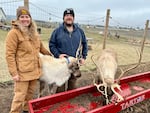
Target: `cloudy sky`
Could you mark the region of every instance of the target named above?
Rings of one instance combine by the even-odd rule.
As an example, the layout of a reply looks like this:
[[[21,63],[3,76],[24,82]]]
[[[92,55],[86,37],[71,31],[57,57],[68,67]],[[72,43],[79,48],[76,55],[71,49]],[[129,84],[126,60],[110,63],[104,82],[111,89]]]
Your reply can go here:
[[[104,19],[103,18],[106,14],[106,10],[109,9],[111,9],[110,16],[111,14],[112,20],[110,20],[110,24],[116,24],[134,26],[139,26],[139,27],[144,25],[146,20],[149,19],[150,19],[150,0],[31,0],[29,1],[41,7],[46,7],[48,11],[60,17],[62,17],[63,11],[67,8],[73,8],[75,11],[76,18],[76,22],[82,23],[81,22],[96,23],[100,23],[102,24]],[[52,20],[56,18],[52,16]]]
[[[147,19],[150,19],[150,0],[29,0],[30,2],[30,11],[33,12],[33,7],[37,6],[39,10],[43,10],[47,13],[53,14],[51,16],[50,14],[51,21],[62,21],[62,19],[63,11],[67,8],[73,8],[75,12],[75,21],[79,23],[99,24],[103,25],[104,23],[105,18],[106,14],[106,10],[109,9],[111,10],[110,15],[113,18],[111,19],[110,20],[110,25],[126,26],[143,27]],[[38,17],[42,17],[42,14],[41,16],[38,10],[36,11],[38,16]]]

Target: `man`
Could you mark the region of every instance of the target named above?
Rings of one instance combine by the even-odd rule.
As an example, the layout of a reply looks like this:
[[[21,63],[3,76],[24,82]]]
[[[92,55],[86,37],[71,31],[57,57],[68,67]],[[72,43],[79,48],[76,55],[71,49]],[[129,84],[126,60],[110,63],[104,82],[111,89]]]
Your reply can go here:
[[[80,56],[80,63],[83,64],[84,64],[87,54],[88,49],[87,48],[87,43],[85,35],[82,29],[77,26],[79,25],[74,24],[74,20],[75,16],[73,9],[70,8],[65,10],[63,16],[63,22],[58,28],[54,30],[51,36],[51,38],[49,42],[49,48],[53,55],[57,58],[61,58],[65,57],[70,56],[76,57],[77,55]],[[68,89],[72,89],[75,88],[75,84],[76,78],[75,78],[71,76],[68,83]],[[82,46],[82,50],[79,52],[77,52],[78,48],[80,48],[80,46]],[[81,53],[81,55],[77,54],[80,53]]]

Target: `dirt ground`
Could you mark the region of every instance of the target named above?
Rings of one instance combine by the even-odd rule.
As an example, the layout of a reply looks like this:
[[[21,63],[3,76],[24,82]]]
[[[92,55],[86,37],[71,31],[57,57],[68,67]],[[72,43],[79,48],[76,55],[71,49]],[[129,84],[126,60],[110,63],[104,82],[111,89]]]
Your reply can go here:
[[[12,81],[8,81],[10,82],[0,83],[0,113],[9,113],[10,108],[12,99],[13,97],[13,83]],[[150,100],[146,100],[146,101],[129,108],[129,109],[126,110],[119,113],[150,113],[147,111],[150,111]],[[88,85],[93,84],[92,71],[90,72],[82,72],[82,76],[77,80],[77,82],[76,86],[78,87],[82,87]],[[137,68],[125,74],[127,75],[124,76],[132,75],[138,73],[150,71],[150,62],[146,62],[148,63],[143,63]],[[124,70],[133,65],[128,66],[130,65],[126,66],[119,66]],[[119,69],[116,75],[116,79],[119,76],[120,72],[120,71]],[[94,70],[93,72],[95,72]]]

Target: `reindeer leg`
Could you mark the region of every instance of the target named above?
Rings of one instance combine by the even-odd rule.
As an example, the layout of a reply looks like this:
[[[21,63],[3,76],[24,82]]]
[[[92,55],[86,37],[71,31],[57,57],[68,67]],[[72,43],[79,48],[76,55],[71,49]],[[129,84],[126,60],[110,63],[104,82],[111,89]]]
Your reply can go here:
[[[55,84],[53,84],[53,94],[56,94],[58,86]]]
[[[69,90],[68,89],[68,81],[66,81],[65,84],[65,91]]]
[[[42,95],[44,92],[45,86],[45,82],[43,81],[39,81],[40,83],[39,82],[40,87],[39,85],[40,88],[39,89],[38,98],[42,97]]]
[[[52,83],[54,84],[49,84],[49,92],[50,90],[49,94],[51,95],[56,93],[58,87],[57,87],[56,83]]]

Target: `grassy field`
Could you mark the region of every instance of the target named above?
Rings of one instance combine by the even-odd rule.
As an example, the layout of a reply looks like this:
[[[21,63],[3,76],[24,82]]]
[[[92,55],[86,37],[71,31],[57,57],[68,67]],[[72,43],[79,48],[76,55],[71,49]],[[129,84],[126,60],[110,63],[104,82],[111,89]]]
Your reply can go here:
[[[139,44],[135,44],[135,46],[131,45],[132,44],[128,41],[130,40],[132,36],[130,35],[129,37],[125,37],[123,36],[118,39],[116,38],[108,38],[107,41],[106,48],[111,48],[115,50],[118,54],[118,59],[119,65],[126,65],[136,63],[138,58],[136,52],[135,48],[138,49],[139,49]],[[97,56],[98,57],[100,55],[102,48],[103,36],[100,35],[97,29],[84,29],[85,33],[88,38],[93,38],[88,43],[92,48],[92,50],[89,50],[87,59],[85,65],[81,67],[82,72],[83,71],[86,71],[95,69],[95,67],[91,59],[91,55],[95,54],[95,61]],[[1,46],[0,53],[0,82],[2,82],[10,80],[11,78],[8,72],[7,65],[5,59],[5,38],[7,34],[7,31],[0,30],[0,48]],[[50,29],[42,28],[42,31],[41,38],[46,48],[48,49],[48,43],[51,33],[53,30],[54,29]],[[147,46],[145,46],[144,51],[142,62],[148,62],[150,57],[150,49],[149,45]],[[137,40],[141,40],[143,38],[139,38],[138,36]],[[135,35],[134,33],[134,37],[135,39]],[[141,35],[142,37],[142,34]]]
[[[0,52],[0,82],[2,81],[6,81],[11,79],[10,78],[8,71],[6,62],[5,57],[5,39],[7,32],[5,31],[0,30],[0,49],[1,47]]]

